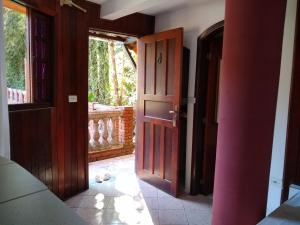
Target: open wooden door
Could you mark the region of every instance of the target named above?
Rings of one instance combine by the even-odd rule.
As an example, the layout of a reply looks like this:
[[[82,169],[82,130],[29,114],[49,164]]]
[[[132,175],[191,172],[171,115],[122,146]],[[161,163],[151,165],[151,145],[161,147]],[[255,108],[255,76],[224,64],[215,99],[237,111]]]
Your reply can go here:
[[[165,191],[175,196],[178,194],[179,146],[180,124],[179,116],[181,101],[181,85],[182,63],[183,41],[183,28],[176,29],[144,37],[138,40],[138,91],[137,114],[137,129],[136,138],[137,142],[136,151],[136,172],[140,178]]]

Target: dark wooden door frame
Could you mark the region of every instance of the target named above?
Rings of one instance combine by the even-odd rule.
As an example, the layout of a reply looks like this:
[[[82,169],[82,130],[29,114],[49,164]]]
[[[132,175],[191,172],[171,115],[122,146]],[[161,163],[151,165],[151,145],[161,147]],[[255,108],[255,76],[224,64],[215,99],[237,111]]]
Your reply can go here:
[[[207,29],[198,37],[197,44],[197,58],[196,67],[195,90],[195,97],[196,101],[194,106],[193,133],[193,140],[191,170],[191,183],[190,194],[198,194],[200,191],[200,182],[202,170],[201,159],[203,158],[203,154],[201,154],[203,150],[201,144],[204,138],[204,132],[202,124],[202,118],[205,112],[205,103],[207,88],[207,84],[208,64],[206,59],[206,55],[209,45],[209,41],[219,33],[223,32],[224,28],[224,21],[220,21]]]
[[[288,120],[288,124],[286,137],[285,162],[284,166],[283,183],[281,202],[288,200],[289,190],[289,185],[294,184],[300,185],[300,145],[299,138],[300,132],[299,128],[300,120],[300,106],[299,102],[300,90],[300,66],[299,62],[300,58],[300,4],[298,3],[297,9],[296,24],[294,53],[293,64],[292,81],[291,85],[290,98]]]

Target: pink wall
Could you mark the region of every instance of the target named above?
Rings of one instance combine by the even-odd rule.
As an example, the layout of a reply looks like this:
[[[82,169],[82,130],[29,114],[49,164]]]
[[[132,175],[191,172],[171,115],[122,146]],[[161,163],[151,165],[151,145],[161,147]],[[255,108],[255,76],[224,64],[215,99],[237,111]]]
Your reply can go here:
[[[213,225],[254,225],[265,216],[273,135],[281,58],[281,53],[286,1],[282,0],[242,0],[227,0],[226,5],[223,56],[223,67],[220,86],[221,90],[220,99],[220,120],[218,138],[213,213]]]

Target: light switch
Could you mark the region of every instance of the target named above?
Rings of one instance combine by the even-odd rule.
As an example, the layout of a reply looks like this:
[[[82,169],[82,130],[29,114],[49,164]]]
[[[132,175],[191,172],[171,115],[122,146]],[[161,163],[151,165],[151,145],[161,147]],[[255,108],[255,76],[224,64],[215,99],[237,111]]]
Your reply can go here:
[[[76,103],[77,101],[77,95],[69,95],[68,98],[69,103]]]

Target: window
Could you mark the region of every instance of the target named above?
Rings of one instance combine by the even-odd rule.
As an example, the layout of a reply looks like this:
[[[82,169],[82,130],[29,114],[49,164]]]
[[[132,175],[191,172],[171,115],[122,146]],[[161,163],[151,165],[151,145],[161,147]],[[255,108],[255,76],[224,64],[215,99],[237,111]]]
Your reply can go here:
[[[25,103],[30,102],[30,98],[27,94],[28,92],[28,88],[26,83],[26,79],[28,79],[28,75],[27,38],[26,12],[26,8],[17,11],[17,10],[6,7],[5,6],[3,10],[4,28],[5,48],[6,68],[6,75],[8,91],[8,104]]]
[[[11,104],[38,103],[52,103],[52,81],[53,77],[52,44],[52,19],[49,17],[33,10],[20,5],[9,0],[5,0],[3,10],[4,28],[5,48],[7,89],[8,103]]]

